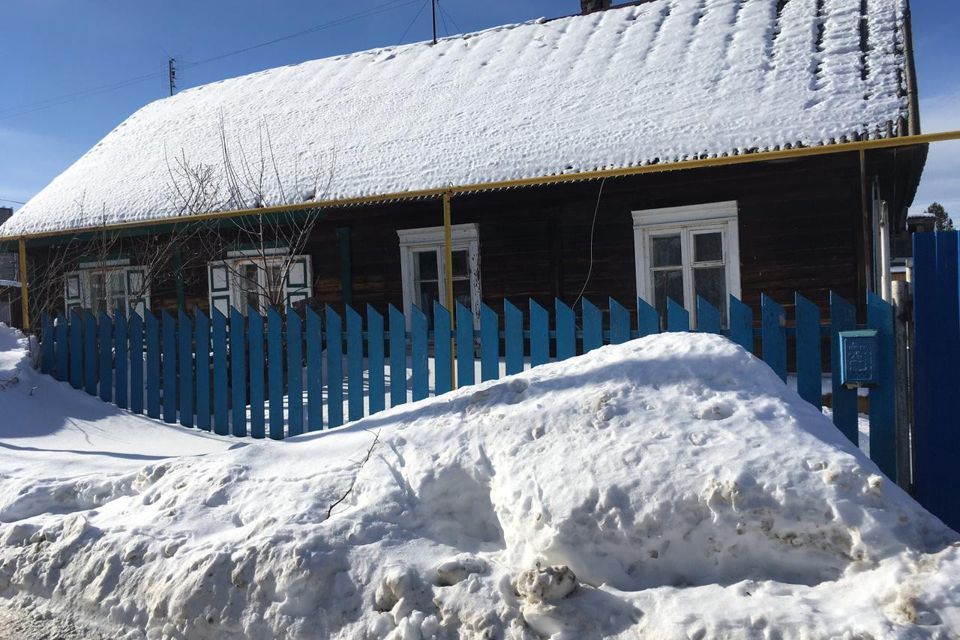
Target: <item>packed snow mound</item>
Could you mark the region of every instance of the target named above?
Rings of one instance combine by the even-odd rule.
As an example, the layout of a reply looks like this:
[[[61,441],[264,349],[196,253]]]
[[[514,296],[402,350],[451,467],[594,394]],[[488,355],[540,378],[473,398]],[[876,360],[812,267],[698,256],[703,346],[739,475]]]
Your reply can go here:
[[[949,638],[960,633],[960,539],[887,479],[818,412],[786,387],[763,363],[722,337],[665,333],[382,413],[343,428],[281,442],[255,442],[225,452],[166,460],[102,475],[101,482],[126,482],[127,489],[92,507],[38,514],[0,523],[0,595],[56,612],[67,612],[122,638],[176,639],[453,638]],[[10,492],[9,482],[0,476],[0,492]]]

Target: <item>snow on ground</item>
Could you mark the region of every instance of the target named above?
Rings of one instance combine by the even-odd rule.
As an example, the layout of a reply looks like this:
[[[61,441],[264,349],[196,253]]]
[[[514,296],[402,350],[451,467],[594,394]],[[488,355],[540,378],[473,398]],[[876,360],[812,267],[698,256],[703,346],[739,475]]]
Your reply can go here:
[[[71,616],[111,637],[202,640],[217,638],[559,638],[953,638],[960,632],[960,536],[948,530],[889,481],[818,412],[785,386],[766,366],[722,337],[666,333],[385,412],[334,431],[211,451],[210,439],[128,417],[19,366],[20,383],[0,393],[0,415],[20,415],[20,431],[0,437],[5,446],[37,428],[55,449],[69,410],[98,407],[102,434],[91,446],[101,449],[120,433],[143,430],[142,451],[54,458],[46,451],[8,449],[0,459],[0,598],[46,615]],[[25,354],[6,338],[0,378]],[[206,454],[149,460],[130,457],[162,455],[207,447]],[[93,477],[103,490],[89,491]]]

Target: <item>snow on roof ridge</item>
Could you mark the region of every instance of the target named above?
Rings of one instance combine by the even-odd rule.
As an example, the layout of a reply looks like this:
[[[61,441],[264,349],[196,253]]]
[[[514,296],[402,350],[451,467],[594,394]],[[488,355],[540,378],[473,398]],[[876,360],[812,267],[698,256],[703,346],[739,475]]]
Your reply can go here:
[[[211,83],[147,104],[124,121],[0,227],[0,236],[56,231],[109,223],[142,221],[178,215],[175,159],[182,153],[190,167],[208,165],[226,173],[218,129],[225,128],[232,158],[255,156],[266,131],[270,139],[270,163],[277,162],[280,177],[255,196],[217,191],[207,211],[384,195],[681,161],[802,145],[813,146],[859,136],[884,137],[897,133],[889,127],[908,113],[900,81],[905,59],[899,32],[903,25],[903,0],[871,0],[862,16],[860,0],[835,0],[816,15],[812,3],[790,2],[778,14],[776,0],[743,3],[739,0],[654,0],[589,14],[529,21],[441,39],[436,46],[421,43],[377,48],[288,65]],[[870,47],[864,53],[860,19],[867,20]],[[812,24],[823,25],[825,34],[818,38]]]

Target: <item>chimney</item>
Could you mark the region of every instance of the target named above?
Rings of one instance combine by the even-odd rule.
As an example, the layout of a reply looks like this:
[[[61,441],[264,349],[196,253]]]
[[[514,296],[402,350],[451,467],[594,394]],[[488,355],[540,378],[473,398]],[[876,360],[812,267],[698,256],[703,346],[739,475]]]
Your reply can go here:
[[[611,0],[580,0],[581,7],[581,11],[583,15],[589,14],[598,11],[602,11],[610,8],[611,4]]]
[[[0,225],[7,220],[12,216],[13,212],[12,208],[6,207],[0,207]]]

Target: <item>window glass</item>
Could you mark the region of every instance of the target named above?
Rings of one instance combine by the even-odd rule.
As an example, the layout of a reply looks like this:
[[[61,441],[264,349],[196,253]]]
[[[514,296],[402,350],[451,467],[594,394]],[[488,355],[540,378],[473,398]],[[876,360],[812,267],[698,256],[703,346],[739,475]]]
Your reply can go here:
[[[106,309],[107,299],[105,283],[105,274],[102,272],[89,273],[91,301],[91,308],[96,314]]]
[[[469,278],[464,279],[455,279],[453,285],[453,290],[454,300],[458,302],[468,309],[471,309],[472,299],[471,284]],[[453,314],[455,309],[450,309]]]
[[[655,270],[653,274],[655,305],[662,319],[665,319],[668,298],[672,299],[678,304],[682,306],[684,301],[683,269]]]
[[[113,271],[109,273],[110,289],[109,293],[110,295],[108,312],[111,313],[118,308],[126,313],[126,292],[125,273],[122,271]]]
[[[695,294],[702,297],[717,309],[725,316],[727,294],[726,293],[726,279],[724,267],[720,266],[718,267],[698,268],[694,269],[694,278]]]
[[[454,278],[469,278],[469,252],[465,250],[452,251],[452,272]]]
[[[248,308],[252,307],[254,309],[261,310],[258,280],[259,270],[257,265],[252,263],[241,264],[240,275],[240,280],[239,284],[242,291],[244,304],[243,313],[246,313]]]
[[[722,233],[718,232],[712,232],[708,233],[699,233],[694,235],[694,251],[695,255],[694,260],[697,262],[708,262],[712,261],[717,262],[723,260],[723,250]]]
[[[438,276],[437,251],[424,251],[416,252],[416,257],[417,279],[421,281],[434,281],[438,280]]]
[[[661,267],[678,266],[682,266],[682,250],[681,237],[678,233],[677,235],[661,236],[655,236],[651,238],[652,252],[652,266],[655,268]]]

